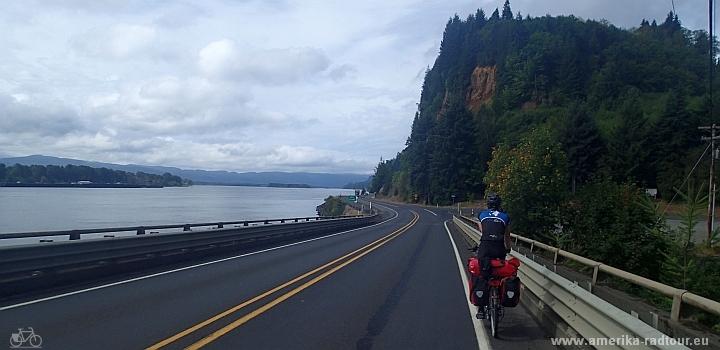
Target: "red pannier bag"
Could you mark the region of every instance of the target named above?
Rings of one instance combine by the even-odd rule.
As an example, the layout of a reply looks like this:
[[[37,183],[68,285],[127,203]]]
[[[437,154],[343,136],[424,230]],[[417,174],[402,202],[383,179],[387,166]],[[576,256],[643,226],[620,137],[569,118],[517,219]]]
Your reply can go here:
[[[491,260],[492,266],[492,277],[509,277],[517,275],[517,270],[520,265],[520,261],[513,257],[507,260],[501,260],[495,259]]]
[[[468,270],[471,274],[476,276],[480,276],[481,268],[478,259],[474,257],[473,257],[469,259],[468,264]]]
[[[502,302],[503,306],[512,307],[516,306],[519,301],[519,280],[516,276],[517,274],[517,269],[520,265],[520,261],[513,257],[507,260],[492,259],[492,277],[501,277],[503,281],[502,293]],[[474,305],[479,305],[479,300],[476,300],[474,294],[476,290],[476,285],[481,277],[481,267],[477,257],[473,257],[468,260],[468,271],[470,272],[469,281],[469,294],[470,302]]]
[[[480,305],[480,300],[476,300],[475,295],[477,284],[480,279],[480,268],[479,261],[474,256],[468,260],[468,271],[470,272],[470,276],[468,277],[469,287],[469,299],[472,304],[476,306]]]
[[[513,257],[507,260],[491,259],[492,269],[491,277],[509,277],[517,275],[517,269],[520,265],[520,262],[517,258]],[[481,267],[477,257],[473,257],[468,260],[468,270],[472,275],[479,276],[481,275]]]

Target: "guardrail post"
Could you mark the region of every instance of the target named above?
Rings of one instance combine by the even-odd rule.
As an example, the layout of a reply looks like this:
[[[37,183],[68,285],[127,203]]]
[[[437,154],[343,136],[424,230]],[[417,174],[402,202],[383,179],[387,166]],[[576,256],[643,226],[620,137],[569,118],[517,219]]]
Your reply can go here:
[[[70,233],[69,238],[69,240],[80,240],[81,238],[80,234],[79,232],[75,232],[78,230],[74,230],[74,232]]]
[[[138,227],[136,235],[144,235],[146,233],[145,228],[141,228],[143,227],[139,228]]]
[[[595,286],[597,282],[599,272],[599,268],[600,264],[596,264],[593,269],[593,275],[592,282],[591,286]]]
[[[183,231],[191,231],[191,228],[189,224],[185,224],[183,228]]]
[[[680,312],[682,301],[682,295],[688,291],[681,289],[676,289],[673,296],[673,302],[671,310],[671,320],[675,321],[679,321]]]
[[[651,326],[656,329],[658,329],[659,319],[659,318],[658,314],[651,312],[650,313],[652,317],[652,322]]]

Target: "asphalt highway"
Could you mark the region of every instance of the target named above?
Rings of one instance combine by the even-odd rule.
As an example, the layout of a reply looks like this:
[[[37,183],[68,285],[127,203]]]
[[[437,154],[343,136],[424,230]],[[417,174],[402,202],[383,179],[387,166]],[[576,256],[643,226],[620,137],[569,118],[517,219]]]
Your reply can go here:
[[[474,319],[474,307],[468,304],[464,263],[469,255],[467,245],[454,228],[447,209],[372,202],[374,207],[389,211],[388,219],[376,225],[301,242],[221,257],[217,259],[68,289],[24,300],[7,301],[0,306],[0,334],[9,339],[20,330],[32,329],[42,340],[43,349],[437,349],[555,349],[522,307],[507,310],[500,327],[500,339],[488,339],[488,323]]]

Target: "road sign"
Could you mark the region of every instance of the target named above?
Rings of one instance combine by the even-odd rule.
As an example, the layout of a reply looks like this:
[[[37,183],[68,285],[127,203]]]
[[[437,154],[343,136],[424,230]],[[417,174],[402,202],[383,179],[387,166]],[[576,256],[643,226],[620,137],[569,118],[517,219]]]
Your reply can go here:
[[[353,202],[357,202],[357,196],[353,195],[349,195],[348,197],[348,201]]]

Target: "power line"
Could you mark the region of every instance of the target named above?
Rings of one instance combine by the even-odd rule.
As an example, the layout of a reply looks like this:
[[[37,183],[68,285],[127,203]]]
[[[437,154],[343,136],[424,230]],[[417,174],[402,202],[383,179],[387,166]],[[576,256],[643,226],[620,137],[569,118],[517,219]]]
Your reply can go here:
[[[688,174],[687,176],[681,185],[681,186],[677,189],[681,191],[683,187],[688,180],[692,174],[704,157],[708,150],[709,149],[711,148],[711,144],[708,144],[708,145],[695,164]],[[678,191],[677,190],[675,194],[669,202],[662,214],[663,216],[678,195]]]
[[[672,8],[673,14],[677,15],[677,13],[675,9],[674,0],[671,0],[672,6]]]

